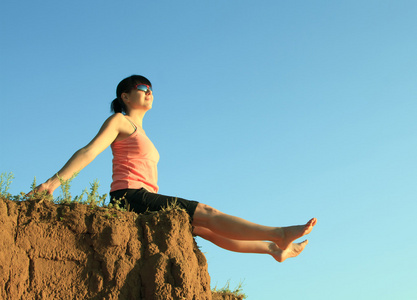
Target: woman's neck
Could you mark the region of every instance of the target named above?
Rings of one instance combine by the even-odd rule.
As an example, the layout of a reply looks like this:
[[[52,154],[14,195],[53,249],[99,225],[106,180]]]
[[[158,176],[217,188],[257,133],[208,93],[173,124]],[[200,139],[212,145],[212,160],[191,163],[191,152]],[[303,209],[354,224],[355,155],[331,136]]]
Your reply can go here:
[[[127,117],[128,115],[132,121],[138,126],[142,128],[143,120],[144,116],[146,112],[142,111],[130,111],[126,113]]]

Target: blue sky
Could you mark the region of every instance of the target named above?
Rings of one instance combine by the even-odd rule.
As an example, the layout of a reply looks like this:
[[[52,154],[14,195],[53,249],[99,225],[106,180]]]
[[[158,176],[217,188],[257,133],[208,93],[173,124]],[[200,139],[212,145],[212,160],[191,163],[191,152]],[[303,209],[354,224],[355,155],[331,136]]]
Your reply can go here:
[[[413,235],[417,195],[417,124],[417,59],[417,3],[412,1],[153,1],[24,1],[4,1],[0,4],[1,46],[0,52],[1,134],[0,172],[13,172],[15,176],[10,192],[28,191],[35,175],[39,183],[58,171],[74,152],[88,143],[109,115],[109,104],[114,99],[117,82],[132,74],[145,75],[152,81],[155,99],[153,109],[145,117],[144,128],[160,152],[159,181],[161,193],[197,200],[229,213],[266,225],[283,226],[303,223],[312,217],[318,217],[318,224],[309,237],[310,243],[300,256],[280,264],[267,256],[231,253],[198,239],[207,258],[212,285],[223,286],[229,279],[232,288],[244,280],[244,292],[252,299],[412,299],[417,296],[415,281],[417,277],[416,240]],[[96,179],[100,181],[100,193],[107,193],[111,180],[111,151],[107,149],[79,174],[72,184],[72,195],[78,194]]]

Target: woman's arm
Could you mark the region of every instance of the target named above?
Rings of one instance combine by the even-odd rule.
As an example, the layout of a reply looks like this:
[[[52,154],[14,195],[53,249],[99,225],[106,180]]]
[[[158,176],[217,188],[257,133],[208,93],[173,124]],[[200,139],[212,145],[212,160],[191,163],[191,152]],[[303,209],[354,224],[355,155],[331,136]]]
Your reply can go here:
[[[89,144],[75,152],[73,156],[68,161],[58,172],[44,183],[36,187],[35,191],[40,192],[47,191],[47,193],[52,194],[54,190],[60,186],[60,181],[58,177],[67,180],[72,177],[74,173],[81,171],[85,167],[94,160],[96,156],[106,149],[117,137],[120,131],[123,115],[119,113],[117,113],[108,118],[104,123],[98,133]]]

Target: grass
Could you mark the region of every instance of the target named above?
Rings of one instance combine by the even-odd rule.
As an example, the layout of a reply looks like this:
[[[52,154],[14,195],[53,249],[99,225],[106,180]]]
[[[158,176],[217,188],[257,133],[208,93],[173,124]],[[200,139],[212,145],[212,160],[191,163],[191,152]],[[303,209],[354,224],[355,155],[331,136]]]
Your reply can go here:
[[[54,201],[57,203],[71,203],[73,202],[78,203],[82,203],[93,206],[93,207],[98,206],[105,206],[105,200],[108,194],[99,195],[98,191],[99,183],[96,178],[93,183],[90,183],[90,191],[86,188],[79,196],[75,196],[73,200],[70,191],[69,193],[70,187],[70,183],[79,173],[75,173],[70,179],[66,180],[62,178],[57,174],[58,179],[60,180],[61,186],[62,196],[60,196]],[[86,195],[86,200],[83,199]]]
[[[42,193],[34,193],[29,195],[23,192],[13,197],[8,191],[14,177],[13,172],[9,173],[0,173],[0,196],[16,201],[21,201],[37,199],[48,200],[57,204],[63,204],[78,203],[90,205],[92,208],[100,206],[110,208],[114,208],[120,211],[130,211],[130,207],[125,198],[115,199],[112,204],[105,205],[105,201],[107,197],[107,194],[99,195],[98,191],[99,183],[97,179],[92,183],[90,183],[90,190],[86,189],[78,196],[73,197],[70,192],[71,182],[78,174],[78,172],[74,174],[70,179],[65,180],[57,174],[57,176],[60,181],[61,193],[55,200],[52,195],[46,193],[46,191]],[[162,211],[169,211],[173,209],[181,209],[176,200],[166,206],[168,207],[162,209]],[[35,190],[37,186],[36,177],[31,185],[31,191]]]
[[[14,178],[14,176],[12,172],[8,173],[1,173],[0,178],[0,195],[1,195],[5,197],[10,195],[8,192],[11,183]]]
[[[218,290],[216,285],[212,290],[212,292],[213,292],[221,294],[229,295],[231,294],[241,299],[245,299],[248,297],[242,292],[243,290],[243,282],[239,282],[238,286],[232,290],[230,288],[230,281],[229,279],[226,283],[222,288],[219,289]]]
[[[117,209],[121,211],[130,211],[130,206],[125,197],[124,195],[123,197],[122,197],[118,199],[114,199],[113,202],[108,205],[109,208],[113,208]],[[124,204],[121,203],[125,202],[124,203]]]
[[[73,198],[70,192],[70,183],[79,173],[75,173],[70,179],[66,180],[58,176],[61,184],[61,193],[55,200],[52,195],[51,195],[46,192],[38,193],[36,192],[29,195],[23,192],[14,196],[8,192],[14,176],[12,172],[8,173],[0,173],[0,196],[15,201],[21,201],[37,199],[48,200],[57,204],[63,204],[78,203],[90,205],[93,208],[99,206],[105,207],[105,200],[108,194],[99,195],[98,191],[99,183],[96,179],[93,183],[90,183],[90,191],[86,188],[80,195]],[[37,187],[36,176],[31,186],[32,192]]]

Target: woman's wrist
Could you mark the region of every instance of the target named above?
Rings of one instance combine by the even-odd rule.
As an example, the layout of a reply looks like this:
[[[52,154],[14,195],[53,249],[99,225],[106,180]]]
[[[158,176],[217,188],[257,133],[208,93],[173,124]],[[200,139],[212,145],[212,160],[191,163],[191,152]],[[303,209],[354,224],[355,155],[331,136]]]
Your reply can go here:
[[[44,183],[48,186],[48,189],[51,193],[57,188],[60,186],[60,181],[57,175],[56,173],[54,176],[53,176]]]

